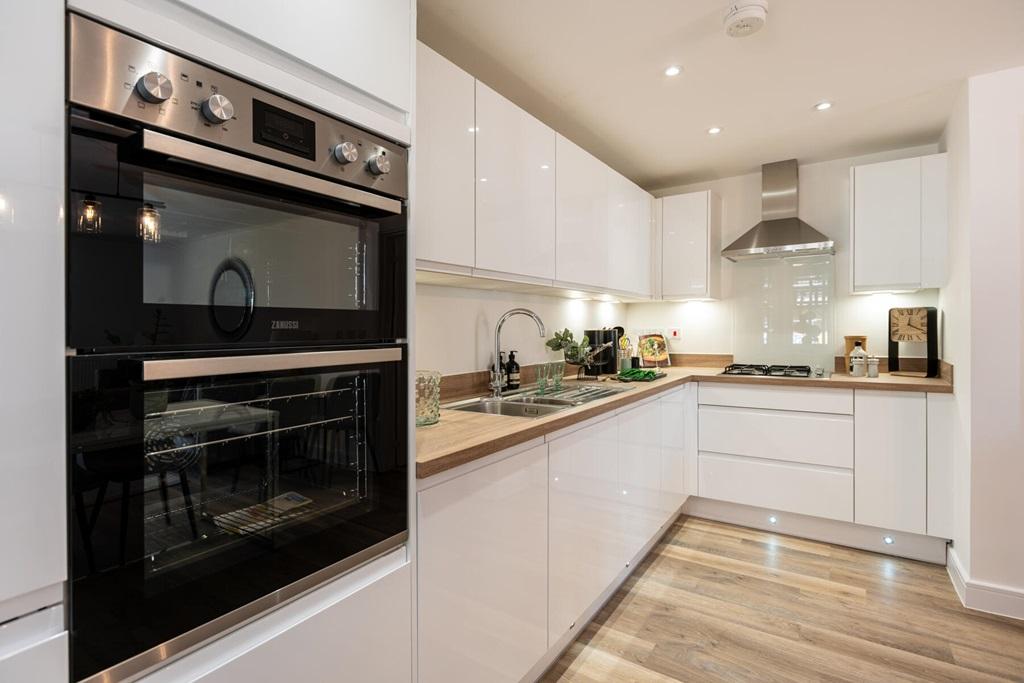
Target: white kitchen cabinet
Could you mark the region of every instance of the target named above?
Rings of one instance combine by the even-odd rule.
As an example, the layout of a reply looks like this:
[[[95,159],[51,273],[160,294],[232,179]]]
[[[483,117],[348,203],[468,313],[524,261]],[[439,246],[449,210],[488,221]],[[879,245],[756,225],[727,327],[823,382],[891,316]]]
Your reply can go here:
[[[854,425],[852,416],[794,411],[766,410],[705,405],[699,408],[700,449],[706,451],[835,467],[852,468],[854,464]]]
[[[557,138],[556,226],[557,244],[556,281],[565,286],[580,286],[585,288],[606,289],[610,287],[610,275],[609,268],[612,256],[610,227],[611,223],[608,209],[611,174],[606,165],[559,134]]]
[[[661,289],[663,299],[720,299],[721,261],[721,200],[714,192],[704,191],[664,197],[659,200],[655,210],[661,212]]]
[[[664,520],[668,519],[685,501],[688,489],[687,474],[687,452],[692,422],[686,417],[688,390],[694,385],[687,385],[679,389],[671,392],[658,400],[658,405],[660,410],[661,442],[660,501]],[[695,410],[697,406],[690,406]]]
[[[956,404],[956,397],[952,394],[927,393],[926,397],[927,409],[927,495],[927,535],[952,539],[954,530],[954,469],[955,457],[962,436]]]
[[[19,650],[6,654],[0,654],[0,681],[31,681],[35,683],[66,683],[69,679],[68,633],[65,631]]]
[[[4,389],[0,398],[0,431],[3,435],[0,463],[0,542],[7,559],[0,562],[0,623],[61,601],[67,568],[66,537],[68,492],[66,488],[67,444],[65,438],[65,283],[64,272],[65,210],[65,113],[64,108],[65,16],[63,3],[50,2],[5,4],[0,30],[0,53],[4,89],[34,103],[32,107],[4,107],[0,113],[0,142],[5,153],[0,158],[0,306],[4,312],[3,330],[0,334],[0,371]]]
[[[552,130],[481,82],[476,82],[476,269],[535,280],[551,281],[555,280],[556,220],[555,197],[556,175],[556,134]]]
[[[927,416],[926,394],[922,393],[855,390],[855,522],[860,524],[921,534],[926,533],[927,499]]]
[[[547,649],[548,595],[548,447],[541,444],[420,491],[418,495],[419,680],[423,683],[458,681],[519,681]]]
[[[608,169],[609,176],[608,213],[610,222],[608,238],[608,247],[610,255],[609,268],[609,285],[612,290],[648,297],[651,293],[651,205],[653,200],[649,194],[615,171]]]
[[[852,470],[759,459],[700,451],[699,457],[699,493],[701,497],[765,508],[771,511],[784,511],[850,522],[854,521],[854,479]]]
[[[946,258],[948,226],[946,180],[946,153],[851,167],[851,201],[852,289],[860,292],[898,289],[914,289],[943,286],[946,278]]]
[[[414,147],[415,169],[415,251],[417,260],[471,268],[475,265],[475,81],[473,77],[422,43],[417,43],[417,101]]]
[[[626,537],[632,531],[627,525],[618,477],[618,427],[615,418],[606,418],[569,434],[549,441],[549,571],[548,646],[552,645],[574,626],[583,613],[614,580],[628,558]]]
[[[65,628],[65,617],[62,605],[55,605],[0,623],[0,681],[32,681],[36,683],[66,683],[69,678],[68,634]]]
[[[410,111],[412,87],[411,54],[414,26],[412,0],[377,0],[367,3],[326,0],[300,0],[290,3],[286,12],[276,0],[179,0],[184,4],[268,45],[316,68],[320,73],[345,82],[403,111]],[[388,31],[386,46],[381,43],[382,30]],[[344,39],[339,39],[339,29],[344,32]]]
[[[756,386],[749,384],[737,384],[701,382],[699,388],[699,405],[709,405],[839,414],[853,415],[853,391],[848,389],[837,389],[806,387],[790,387],[775,385]]]
[[[233,683],[239,681],[281,680],[313,681],[330,678],[329,671],[346,681],[410,681],[412,677],[412,620],[411,599],[412,571],[403,548],[376,560],[201,648],[141,679],[145,683],[175,683],[182,681],[201,683]]]
[[[664,521],[660,499],[662,458],[661,449],[661,410],[656,402],[648,402],[618,413],[620,495],[625,507],[623,512],[626,516],[628,525],[627,544],[627,556],[632,557],[653,537]]]

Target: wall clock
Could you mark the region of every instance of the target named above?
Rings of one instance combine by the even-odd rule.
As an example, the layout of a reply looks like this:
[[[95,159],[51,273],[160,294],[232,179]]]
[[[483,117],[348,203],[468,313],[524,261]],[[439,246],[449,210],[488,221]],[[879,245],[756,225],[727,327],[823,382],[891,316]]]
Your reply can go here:
[[[908,308],[892,308],[889,312],[889,336],[888,353],[889,373],[895,375],[929,377],[939,377],[938,341],[937,309],[932,307],[912,307]],[[900,371],[899,344],[902,342],[925,342],[927,350],[926,372]]]

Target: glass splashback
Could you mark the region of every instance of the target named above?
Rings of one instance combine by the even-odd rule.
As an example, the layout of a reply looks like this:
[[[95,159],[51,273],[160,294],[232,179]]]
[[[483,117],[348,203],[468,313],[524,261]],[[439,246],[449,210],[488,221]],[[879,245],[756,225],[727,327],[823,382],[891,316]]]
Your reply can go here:
[[[835,272],[833,255],[812,256],[746,261],[734,266],[735,315],[734,330],[734,354],[736,362],[819,366],[831,370],[835,351],[834,286]]]

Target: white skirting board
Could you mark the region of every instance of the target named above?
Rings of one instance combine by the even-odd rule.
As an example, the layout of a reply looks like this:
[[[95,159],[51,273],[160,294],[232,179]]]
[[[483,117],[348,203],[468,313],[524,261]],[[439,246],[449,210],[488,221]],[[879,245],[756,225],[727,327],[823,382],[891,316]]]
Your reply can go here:
[[[1024,591],[1009,587],[971,579],[966,574],[954,548],[950,548],[948,556],[947,570],[956,593],[965,607],[972,609],[1018,619],[1024,619]]]
[[[804,515],[691,496],[683,507],[683,513],[692,516],[840,545],[942,565],[946,564],[946,539],[870,527],[847,522]],[[887,544],[884,538],[890,538],[893,543]]]

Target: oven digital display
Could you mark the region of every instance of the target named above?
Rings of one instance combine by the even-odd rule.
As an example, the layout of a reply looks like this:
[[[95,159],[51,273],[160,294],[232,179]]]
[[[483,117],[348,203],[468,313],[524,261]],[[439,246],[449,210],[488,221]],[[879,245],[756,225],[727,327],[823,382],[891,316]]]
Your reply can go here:
[[[255,99],[253,99],[253,139],[256,143],[290,153],[309,160],[315,160],[315,122]]]

